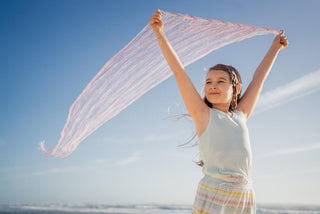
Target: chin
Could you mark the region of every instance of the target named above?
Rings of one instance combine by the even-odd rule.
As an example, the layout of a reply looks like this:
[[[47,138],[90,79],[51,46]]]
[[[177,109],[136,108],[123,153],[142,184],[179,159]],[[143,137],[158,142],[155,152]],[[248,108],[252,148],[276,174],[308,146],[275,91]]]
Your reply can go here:
[[[207,96],[207,99],[210,103],[215,104],[213,103],[218,103],[219,101],[219,99],[210,97],[209,99]]]
[[[212,105],[219,104],[226,104],[229,102],[220,101],[222,100],[212,99],[207,99]]]
[[[210,99],[212,100],[207,99],[210,103],[214,105],[215,104],[220,103],[216,101],[218,100],[214,100]]]

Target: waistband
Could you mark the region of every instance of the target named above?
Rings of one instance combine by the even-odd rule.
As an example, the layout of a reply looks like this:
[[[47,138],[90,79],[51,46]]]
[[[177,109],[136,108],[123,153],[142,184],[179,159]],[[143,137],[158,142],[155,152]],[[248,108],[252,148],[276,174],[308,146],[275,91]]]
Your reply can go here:
[[[252,180],[251,177],[243,176],[245,175],[233,174],[227,174],[229,175],[223,174],[209,174],[211,175],[205,174],[203,178],[202,177],[201,182],[220,188],[223,187],[232,189],[243,190],[249,190],[253,188]]]

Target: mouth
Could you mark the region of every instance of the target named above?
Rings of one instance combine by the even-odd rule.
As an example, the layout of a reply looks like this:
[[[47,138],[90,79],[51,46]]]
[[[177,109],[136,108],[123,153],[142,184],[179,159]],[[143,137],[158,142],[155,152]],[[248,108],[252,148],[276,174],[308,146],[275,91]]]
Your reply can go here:
[[[216,95],[220,94],[216,92],[213,92],[209,93],[209,95]]]

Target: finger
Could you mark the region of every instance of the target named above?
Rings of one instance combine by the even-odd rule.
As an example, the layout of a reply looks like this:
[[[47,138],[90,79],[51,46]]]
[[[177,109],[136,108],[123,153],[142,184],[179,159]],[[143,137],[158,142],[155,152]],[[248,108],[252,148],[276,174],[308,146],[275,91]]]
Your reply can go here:
[[[151,21],[154,22],[161,22],[161,19],[157,18],[151,18]]]
[[[281,30],[279,34],[280,35],[284,35],[284,32],[286,31],[282,30]]]
[[[152,16],[151,19],[159,19],[160,21],[161,17],[156,16]]]
[[[161,15],[157,14],[155,14],[150,18],[156,18],[161,19]]]
[[[154,13],[154,15],[158,15],[161,16],[161,11],[160,10],[156,10]]]
[[[285,45],[283,46],[287,46],[288,42],[287,39],[280,39],[280,44]]]
[[[158,13],[154,14],[155,17],[159,17],[160,19],[161,15],[160,13]]]
[[[280,36],[280,40],[287,40],[287,37],[283,35],[284,36]]]

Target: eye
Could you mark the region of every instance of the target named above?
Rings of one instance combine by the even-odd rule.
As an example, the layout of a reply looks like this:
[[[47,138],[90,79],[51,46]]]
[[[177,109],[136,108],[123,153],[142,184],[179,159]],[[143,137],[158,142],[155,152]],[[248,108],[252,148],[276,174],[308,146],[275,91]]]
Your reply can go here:
[[[221,84],[225,82],[223,81],[218,81],[219,85],[221,82]]]
[[[207,80],[206,84],[210,84],[212,82],[208,81]]]

